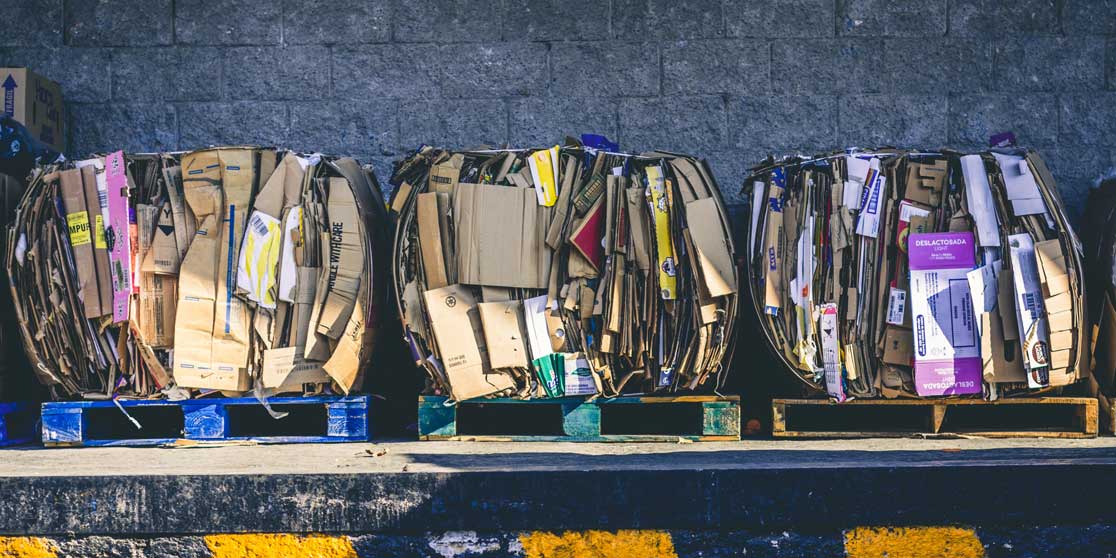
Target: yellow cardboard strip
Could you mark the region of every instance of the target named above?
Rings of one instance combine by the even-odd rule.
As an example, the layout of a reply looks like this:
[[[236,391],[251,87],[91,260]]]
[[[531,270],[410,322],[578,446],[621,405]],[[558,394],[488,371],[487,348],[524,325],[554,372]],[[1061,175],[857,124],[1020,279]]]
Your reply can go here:
[[[653,210],[659,272],[659,281],[662,299],[673,300],[677,298],[676,265],[672,240],[669,208],[670,204],[670,194],[661,168],[657,166],[651,166],[646,169]]]

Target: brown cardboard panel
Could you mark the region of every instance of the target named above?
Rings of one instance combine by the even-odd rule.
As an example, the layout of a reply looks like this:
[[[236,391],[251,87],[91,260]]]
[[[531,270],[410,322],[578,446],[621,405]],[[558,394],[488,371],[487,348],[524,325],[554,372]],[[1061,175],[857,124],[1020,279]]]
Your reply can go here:
[[[62,171],[59,176],[59,189],[66,214],[65,218],[69,232],[68,236],[79,280],[78,294],[83,304],[85,318],[96,318],[106,313],[101,306],[93,241],[93,223],[86,208],[86,203],[81,171],[74,169]]]
[[[483,339],[483,328],[475,299],[469,290],[464,285],[451,285],[443,288],[425,291],[424,296],[433,332],[443,359],[442,366],[448,379],[453,397],[457,400],[465,400],[513,388],[514,383],[509,375],[492,372]]]
[[[529,364],[525,341],[526,337],[520,300],[510,300],[499,302],[484,302],[477,304],[484,331],[485,342],[492,368],[527,368]]]
[[[710,296],[717,297],[735,293],[737,288],[736,269],[729,249],[728,238],[720,223],[720,212],[714,198],[706,198],[685,204],[687,222],[701,272],[701,277]]]
[[[912,360],[914,355],[913,344],[913,334],[911,330],[904,329],[892,326],[887,326],[885,334],[885,345],[883,359],[885,363],[902,366],[911,366]]]
[[[10,112],[11,116],[26,127],[33,137],[59,152],[65,152],[66,135],[63,97],[60,86],[53,81],[45,78],[26,68],[0,68],[0,79],[5,95],[5,106],[11,100]]]
[[[96,271],[101,313],[106,314],[111,312],[112,304],[112,291],[110,271],[109,253],[105,236],[105,224],[100,208],[100,201],[97,185],[97,170],[91,166],[87,166],[81,169],[82,182],[85,198],[85,206],[89,214],[93,241],[94,262]]]
[[[222,149],[218,151],[223,196],[222,215],[218,247],[216,305],[212,330],[213,340],[212,358],[214,366],[219,370],[226,372],[236,371],[244,377],[239,383],[247,388],[249,382],[247,378],[248,344],[251,319],[250,311],[244,300],[235,295],[235,268],[249,211],[252,190],[258,178],[256,163],[256,152],[251,149]]]
[[[548,221],[546,208],[538,205],[535,192],[528,189],[462,183],[457,185],[454,200],[455,249],[459,282],[464,284],[539,289],[546,289],[550,271],[550,251],[544,245],[545,226]]]
[[[442,244],[437,194],[430,192],[419,194],[417,198],[417,215],[418,239],[420,246],[425,282],[428,288],[437,289],[448,285],[445,256]]]
[[[985,381],[1000,383],[1019,383],[1027,381],[1020,345],[1017,341],[1005,341],[1004,336],[1004,324],[998,312],[987,312],[980,315],[981,323],[981,354],[983,365],[983,376]]]
[[[298,346],[273,349],[263,351],[263,364],[261,372],[261,379],[264,388],[273,389],[280,393],[287,392],[301,392],[304,384],[308,384],[328,382],[330,378],[322,366],[322,362],[306,361],[303,357],[304,347]]]
[[[317,332],[335,340],[343,333],[354,307],[365,265],[365,255],[359,215],[351,186],[345,178],[331,178],[327,210],[329,221],[329,251],[327,281],[327,292],[317,326]]]
[[[153,230],[149,249],[141,267],[141,272],[168,275],[177,275],[180,267],[180,252],[178,248],[176,231],[171,205],[167,201],[155,216],[157,220]]]

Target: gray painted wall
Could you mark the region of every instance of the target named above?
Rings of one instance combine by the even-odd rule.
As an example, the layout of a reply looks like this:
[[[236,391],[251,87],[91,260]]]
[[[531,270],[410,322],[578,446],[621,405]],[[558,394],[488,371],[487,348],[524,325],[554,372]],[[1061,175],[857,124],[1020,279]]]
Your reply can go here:
[[[263,143],[352,155],[373,162],[385,180],[392,159],[423,142],[460,148],[485,142],[541,145],[581,131],[604,133],[629,150],[656,148],[696,153],[709,159],[725,193],[734,199],[746,169],[767,154],[874,145],[982,147],[991,133],[1013,129],[1022,144],[1039,148],[1051,164],[1074,213],[1079,212],[1089,184],[1116,166],[1116,0],[51,0],[0,0],[5,27],[0,34],[0,65],[29,65],[61,83],[68,102],[71,151],[188,149],[216,143]]]

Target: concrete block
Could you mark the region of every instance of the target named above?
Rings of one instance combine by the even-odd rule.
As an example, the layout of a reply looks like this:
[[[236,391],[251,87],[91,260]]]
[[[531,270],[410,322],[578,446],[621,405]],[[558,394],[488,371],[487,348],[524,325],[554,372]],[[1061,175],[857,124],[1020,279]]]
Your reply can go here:
[[[770,80],[770,45],[764,40],[736,40],[716,39],[707,40],[681,41],[663,46],[663,94],[671,95],[730,93],[744,94],[768,91]]]
[[[749,169],[770,155],[773,151],[760,148],[742,150],[738,149],[717,151],[700,154],[708,163],[731,215],[734,207],[738,207],[746,201],[742,188],[744,180],[750,173]],[[737,251],[742,254],[743,246],[737,245]],[[784,153],[776,151],[779,155]]]
[[[794,532],[774,532],[768,533],[732,531],[720,533],[697,531],[671,531],[674,548],[678,556],[726,557],[735,555],[754,557],[776,557],[845,556],[845,549],[839,534],[827,534],[823,535]],[[718,549],[724,549],[729,552],[721,554]]]
[[[293,103],[291,107],[290,145],[296,149],[319,151],[330,154],[353,156],[363,161],[374,155],[381,156],[393,154],[398,144],[398,101],[371,97],[364,101],[340,101]]]
[[[55,539],[58,549],[59,558],[97,557],[128,558],[145,558],[146,540],[135,538],[121,538],[102,536],[91,536],[71,539]]]
[[[536,43],[484,43],[440,46],[439,53],[445,64],[440,78],[442,95],[448,97],[462,97],[471,98],[495,96],[518,96],[540,94],[546,90],[548,45]]]
[[[173,19],[174,9],[173,0],[67,0],[64,5],[65,43],[72,46],[133,46],[168,45],[173,43]]]
[[[720,0],[694,0],[683,2],[672,0],[614,0],[612,4],[612,34],[614,38],[629,40],[642,40],[659,39],[668,40],[723,37],[725,33],[723,10]]]
[[[508,142],[508,109],[505,101],[498,99],[438,100],[404,101],[400,109],[400,137],[402,150],[412,150],[424,144],[453,149],[472,148],[484,145],[499,147]]]
[[[1073,36],[1081,34],[1093,34],[1116,35],[1116,0],[1076,0],[1065,3],[1063,28],[1066,35]]]
[[[728,37],[801,38],[815,38],[832,37],[835,33],[835,0],[727,0],[725,4],[725,15]]]
[[[542,147],[560,144],[567,135],[577,137],[584,133],[601,134],[615,141],[618,136],[618,101],[614,99],[600,98],[536,97],[526,97],[510,100],[510,144],[519,147]]]
[[[959,95],[949,97],[949,109],[950,145],[957,148],[980,149],[987,148],[990,137],[995,134],[1009,131],[1014,133],[1021,146],[1048,148],[1057,144],[1057,100],[1053,94],[987,94],[982,95]]]
[[[650,43],[581,42],[577,43],[557,43],[552,45],[551,56],[551,93],[555,95],[578,97],[650,96],[659,94],[660,67],[658,47]]]
[[[0,49],[0,67],[28,67],[40,74],[59,83],[63,90],[63,96],[67,102],[98,102],[110,100],[110,74],[104,66],[109,59],[109,51],[102,49],[60,47],[53,48]]]
[[[846,144],[867,147],[886,146],[909,147],[943,146],[947,140],[947,98],[938,96],[912,95],[859,95],[840,98],[838,132],[840,137]]]
[[[184,150],[196,149],[212,145],[250,144],[282,146],[287,143],[289,136],[289,108],[281,102],[236,102],[186,103],[178,105],[180,144]]]
[[[1116,93],[1111,92],[1065,95],[1061,96],[1059,117],[1060,127],[1058,138],[1060,142],[1085,145],[1116,147]]]
[[[391,3],[386,1],[314,0],[283,0],[283,42],[289,44],[336,44],[340,45],[389,42],[391,37]]]
[[[78,157],[84,157],[95,152],[108,152],[118,150],[132,151],[173,150],[177,148],[177,128],[175,107],[165,103],[143,104],[67,104],[68,122],[71,140],[69,154]]]
[[[823,93],[827,94],[870,93],[882,91],[886,80],[880,69],[883,65],[883,41],[876,39],[825,39],[801,41],[777,41],[772,44],[772,91],[784,93]]]
[[[620,142],[626,149],[636,152],[658,149],[673,151],[699,156],[725,149],[728,143],[727,123],[725,101],[719,96],[697,96],[693,97],[670,97],[646,99],[625,99],[621,101],[619,118],[620,132]]]
[[[295,46],[291,47],[236,47],[222,50],[224,89],[226,97],[232,100],[293,100],[320,99],[329,95],[330,87],[329,48],[322,46]]]
[[[1016,0],[1012,2],[1004,2],[997,0],[952,0],[949,11],[949,32],[950,36],[989,37],[1010,37],[1022,34],[1033,35],[1055,35],[1060,33],[1061,29],[1058,4],[1057,0]]]
[[[414,42],[431,43],[481,42],[499,40],[501,36],[501,23],[503,16],[500,3],[487,0],[411,0],[397,3],[393,19],[393,41],[405,43]]]
[[[436,45],[371,45],[357,48],[334,48],[332,54],[333,93],[339,99],[364,99],[377,96],[382,97],[417,99],[438,97],[440,85],[439,52]]]
[[[838,102],[836,96],[818,95],[802,96],[747,96],[729,100],[729,125],[731,146],[743,150],[765,149],[779,151],[798,149],[808,152],[814,152],[836,147],[838,142],[837,134]]]
[[[910,37],[945,36],[947,29],[947,0],[837,0],[837,33],[842,36],[889,37]]]
[[[56,47],[62,45],[63,37],[63,9],[61,0],[0,0],[0,13],[5,14],[5,21],[16,22],[18,25],[8,25],[0,35],[0,47]]]
[[[224,0],[217,2],[206,0],[175,0],[175,37],[177,43],[197,45],[261,45],[278,44],[282,36],[282,5],[278,2],[261,2],[254,0]]]
[[[1111,38],[1107,40],[1106,58],[1106,88],[1110,90],[1116,90],[1116,38]]]
[[[1057,148],[1043,150],[1041,154],[1048,165],[1058,185],[1059,190],[1067,209],[1071,222],[1078,223],[1084,211],[1090,189],[1097,186],[1101,180],[1116,174],[1116,148],[1084,145],[1062,141]]]
[[[889,39],[884,42],[884,65],[882,72],[895,93],[939,93],[988,91],[992,82],[992,47],[989,42],[978,40],[928,37],[915,39]]]
[[[144,554],[145,558],[208,558],[211,554],[202,536],[177,536],[175,537],[160,537],[149,539]]]
[[[224,52],[215,47],[170,47],[166,48],[124,48],[114,49],[111,54],[111,97],[113,101],[140,102],[165,101],[203,101],[220,99],[222,94],[221,75],[221,62]]]
[[[510,0],[506,3],[504,25],[504,36],[506,40],[552,41],[603,40],[609,37],[609,3],[598,0]]]
[[[1024,37],[997,42],[994,47],[994,87],[1000,90],[1015,91],[1064,91],[1101,89],[1104,85],[1104,38],[1083,36],[1070,38],[1056,37]]]

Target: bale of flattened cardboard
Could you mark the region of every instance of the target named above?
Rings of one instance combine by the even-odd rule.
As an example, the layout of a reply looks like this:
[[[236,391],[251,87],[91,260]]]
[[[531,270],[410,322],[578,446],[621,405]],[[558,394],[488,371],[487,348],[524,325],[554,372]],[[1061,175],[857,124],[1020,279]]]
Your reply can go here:
[[[36,169],[8,237],[7,267],[26,351],[40,379],[57,398],[188,397],[200,390],[257,394],[347,392],[359,389],[373,349],[386,289],[372,272],[386,265],[386,211],[374,173],[354,160],[251,147],[219,147],[185,153],[125,156],[122,152]]]
[[[1018,394],[1032,394],[1071,384],[1090,375],[1081,245],[1070,226],[1056,184],[1041,157],[1031,150],[1002,149],[977,153],[856,150],[813,158],[769,159],[755,168],[743,187],[750,204],[747,280],[766,339],[789,371],[810,386],[842,402],[846,398],[971,396],[989,399]]]
[[[1088,322],[1095,333],[1093,344],[1093,370],[1096,389],[1108,398],[1116,397],[1116,251],[1116,178],[1109,178],[1090,191],[1081,228],[1085,254],[1086,270],[1086,290],[1088,294]]]
[[[721,385],[732,344],[737,302],[737,268],[727,215],[714,179],[703,160],[669,153],[621,154],[601,137],[589,136],[546,149],[451,151],[425,147],[396,164],[390,208],[396,221],[393,271],[400,314],[414,361],[429,373],[428,393],[447,394],[458,400],[497,395],[530,398],[712,390]]]

